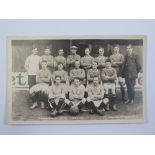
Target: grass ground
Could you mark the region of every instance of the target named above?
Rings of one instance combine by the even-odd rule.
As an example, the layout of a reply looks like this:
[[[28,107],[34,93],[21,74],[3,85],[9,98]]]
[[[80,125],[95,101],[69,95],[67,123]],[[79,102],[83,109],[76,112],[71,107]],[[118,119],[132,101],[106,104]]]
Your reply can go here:
[[[141,119],[143,115],[142,93],[140,89],[136,91],[135,104],[131,105],[129,104],[123,104],[120,99],[120,93],[118,90],[117,95],[117,99],[118,111],[111,111],[105,112],[105,115],[103,116],[99,116],[96,114],[91,115],[87,112],[83,113],[81,113],[77,116],[70,116],[69,114],[65,113],[64,115],[55,117],[55,118],[50,117],[50,111],[46,110],[48,109],[43,109],[37,108],[33,110],[30,110],[29,107],[32,103],[29,100],[29,98],[28,91],[23,90],[21,91],[14,91],[13,94],[12,113],[12,117],[14,121],[34,121],[59,120],[115,120],[122,119],[120,120],[133,119]]]

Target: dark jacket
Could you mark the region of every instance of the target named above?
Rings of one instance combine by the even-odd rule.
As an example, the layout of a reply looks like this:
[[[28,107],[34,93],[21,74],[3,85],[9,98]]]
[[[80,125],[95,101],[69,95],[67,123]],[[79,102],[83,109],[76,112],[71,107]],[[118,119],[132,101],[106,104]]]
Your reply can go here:
[[[133,52],[130,56],[126,55],[124,61],[125,59],[123,66],[123,77],[131,79],[136,79],[138,75],[138,74],[141,70],[141,66],[139,62],[138,58]]]

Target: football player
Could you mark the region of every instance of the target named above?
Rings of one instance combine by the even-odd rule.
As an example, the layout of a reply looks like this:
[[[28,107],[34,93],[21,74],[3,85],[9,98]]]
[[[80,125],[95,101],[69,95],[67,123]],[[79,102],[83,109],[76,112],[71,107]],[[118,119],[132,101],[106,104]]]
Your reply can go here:
[[[123,78],[122,77],[122,66],[124,62],[124,56],[119,52],[120,50],[118,43],[117,45],[115,45],[113,50],[114,52],[115,53],[111,55],[110,58],[112,66],[112,67],[116,69],[118,81],[119,83],[122,96],[122,100],[124,104],[125,100],[125,82]]]
[[[66,59],[63,55],[64,53],[63,49],[59,49],[58,52],[58,57],[57,55],[54,59],[54,67],[57,68],[59,64],[63,64],[64,67],[66,67]]]
[[[68,64],[70,69],[74,68],[75,66],[74,65],[76,60],[80,61],[81,58],[80,55],[77,54],[77,52],[78,48],[75,46],[71,46],[70,49],[71,53],[67,58],[67,64]]]
[[[30,97],[32,100],[33,104],[30,108],[30,109],[34,109],[34,108],[38,107],[38,103],[42,102],[41,103],[41,108],[44,108],[45,107],[45,103],[44,102],[46,101],[45,94],[47,94],[48,89],[51,77],[51,73],[50,72],[47,68],[47,63],[44,59],[41,63],[41,68],[37,74],[36,79],[37,84],[31,87],[29,93],[30,93]]]
[[[108,59],[104,62],[106,63],[106,67],[102,70],[102,75],[103,87],[105,91],[105,95],[104,93],[105,97],[107,97],[108,99],[109,95],[109,90],[111,90],[112,94],[112,108],[115,112],[117,109],[117,107],[115,103],[116,97],[116,92],[115,88],[116,90],[115,82],[117,78],[117,74],[115,69],[111,67],[111,61],[112,60]]]
[[[99,83],[99,79],[98,76],[94,76],[96,77],[93,77],[93,84],[90,85],[90,83],[87,87],[87,91],[88,95],[87,100],[89,106],[91,107],[90,112],[91,114],[96,113],[97,113],[102,116],[104,115],[104,113],[105,109],[103,108],[107,108],[107,110],[109,109],[108,106],[109,106],[108,104],[108,100],[107,98],[103,99],[104,97],[104,91],[102,87]]]
[[[53,69],[53,56],[51,55],[51,51],[49,47],[46,47],[44,51],[44,55],[42,55],[40,59],[40,64],[43,60],[47,61],[47,67],[52,73]]]
[[[30,88],[34,85],[36,84],[36,76],[39,70],[40,56],[38,56],[38,49],[35,47],[33,47],[32,52],[33,53],[29,56],[27,58],[25,62],[25,68],[28,74],[28,80],[29,88]]]

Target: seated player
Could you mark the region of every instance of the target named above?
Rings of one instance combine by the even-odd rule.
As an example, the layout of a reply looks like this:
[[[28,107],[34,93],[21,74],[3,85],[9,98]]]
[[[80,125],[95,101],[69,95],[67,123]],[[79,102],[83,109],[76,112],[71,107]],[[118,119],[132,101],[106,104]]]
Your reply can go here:
[[[50,99],[48,99],[50,106],[52,110],[51,115],[53,117],[57,115],[58,114],[63,114],[62,108],[63,109],[65,107],[66,103],[70,104],[69,103],[68,99],[67,101],[65,94],[66,96],[65,92],[66,93],[64,85],[61,82],[61,78],[60,76],[56,76],[55,79],[55,83],[51,86],[49,87],[48,94],[48,98]]]
[[[41,102],[41,108],[44,108],[44,101],[43,103],[44,94],[46,94],[46,92],[48,89],[50,81],[51,75],[50,71],[47,68],[47,63],[44,59],[41,63],[41,68],[43,69],[40,69],[36,77],[36,80],[37,84],[31,87],[29,92],[30,94],[30,96],[33,102],[33,104],[30,108],[30,109],[34,109],[34,108],[38,107],[38,102]]]
[[[66,67],[66,59],[63,55],[64,53],[63,49],[59,49],[58,52],[58,57],[57,55],[54,59],[54,67],[57,68],[60,63],[63,64],[64,67]]]
[[[98,68],[101,69],[105,68],[105,62],[107,58],[107,57],[104,56],[104,48],[100,47],[99,50],[99,56],[95,58],[95,60],[98,64]]]
[[[80,66],[80,61],[76,60],[78,61],[75,61],[75,68],[70,71],[70,82],[74,81],[75,78],[79,78],[80,80],[81,82],[82,80],[83,85],[85,83],[84,79],[85,81],[85,73],[84,69],[81,69]]]
[[[98,77],[99,81],[101,80],[100,76],[100,72],[97,68],[98,65],[97,62],[94,61],[92,65],[92,69],[89,69],[87,73],[87,81],[89,84],[93,82],[93,78],[96,77]]]
[[[103,87],[105,91],[105,97],[108,97],[109,91],[110,89],[112,93],[112,101],[113,103],[112,108],[113,110],[117,110],[117,108],[115,102],[116,94],[116,90],[115,81],[117,78],[116,70],[115,69],[111,67],[111,61],[112,60],[108,59],[104,62],[106,63],[106,67],[102,70],[102,75]]]
[[[60,63],[58,65],[58,70],[54,71],[53,74],[53,78],[52,76],[54,82],[56,76],[60,76],[61,78],[61,83],[67,84],[67,86],[69,82],[68,81],[68,73],[64,70],[63,69],[63,65],[64,64]]]
[[[77,113],[76,112],[75,110],[75,114],[79,114],[78,113],[80,110],[81,112],[81,109],[84,105],[86,101],[86,99],[84,97],[85,92],[85,88],[84,85],[81,84],[79,78],[74,78],[74,81],[69,88],[69,99],[71,102],[69,106],[70,106],[70,112],[72,114],[74,114],[74,109],[78,109]],[[71,111],[72,108],[73,111]]]
[[[76,53],[78,49],[76,46],[71,46],[70,49],[71,53],[67,58],[67,64],[69,67],[71,69],[75,67],[74,65],[76,60],[80,61],[81,58],[80,55],[79,55]]]
[[[51,54],[50,48],[49,47],[45,48],[44,54],[45,52],[45,54],[41,56],[40,61],[40,65],[43,60],[47,61],[47,67],[52,73],[53,67],[53,56],[49,54]]]
[[[93,83],[92,85],[88,85],[87,88],[88,97],[87,98],[88,106],[90,106],[90,112],[91,114],[96,113],[97,113],[102,116],[104,115],[105,108],[104,110],[104,108],[108,107],[108,102],[109,100],[107,98],[103,99],[104,97],[104,91],[102,87],[99,83],[99,79],[97,76],[93,78]]]
[[[120,87],[122,98],[123,103],[125,103],[125,79],[123,82],[122,73],[122,68],[124,61],[124,57],[120,52],[119,54],[120,49],[118,44],[114,46],[114,54],[111,55],[110,58],[112,65],[112,67],[116,69],[118,80]]]
[[[81,58],[81,65],[86,71],[91,68],[92,68],[92,64],[94,60],[94,59],[91,55],[90,57],[90,52],[89,48],[86,48],[85,51],[85,56]]]

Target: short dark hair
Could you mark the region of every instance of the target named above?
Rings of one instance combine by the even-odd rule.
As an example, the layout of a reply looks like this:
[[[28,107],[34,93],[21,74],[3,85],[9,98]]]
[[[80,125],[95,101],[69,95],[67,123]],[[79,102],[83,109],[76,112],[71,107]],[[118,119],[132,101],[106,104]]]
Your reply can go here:
[[[46,60],[42,60],[41,63],[47,63],[47,61]]]
[[[79,62],[81,61],[77,60],[73,63],[76,64],[74,63],[78,62],[81,63]]]
[[[79,77],[75,77],[74,80],[76,79],[79,80],[81,79]]]
[[[96,78],[100,79],[99,78],[98,76],[94,76],[93,79]]]
[[[131,46],[129,47],[133,48],[132,44],[128,44],[127,47]]]
[[[58,48],[58,51],[62,50],[63,52],[63,48]]]
[[[37,45],[32,45],[32,50],[37,49],[39,49],[35,46]]]
[[[50,50],[50,47],[46,46],[45,49],[45,50],[48,49]]]
[[[93,61],[94,64],[95,62],[98,66],[98,62],[97,61]]]
[[[119,48],[119,44],[115,44],[114,47],[114,48],[117,47]]]
[[[105,63],[110,62],[111,64],[111,60],[110,59],[106,59]]]
[[[85,50],[88,49],[89,49],[90,52],[90,50],[89,47],[86,47]]]
[[[103,50],[105,49],[101,46],[97,49],[103,49]]]
[[[60,78],[61,81],[61,76],[57,75],[55,76],[55,80],[56,78]]]
[[[60,63],[59,61],[58,66],[61,64],[62,65],[65,65],[61,62]]]

